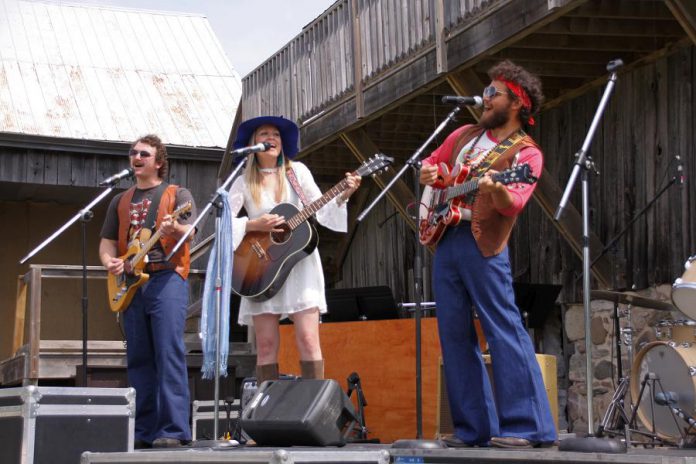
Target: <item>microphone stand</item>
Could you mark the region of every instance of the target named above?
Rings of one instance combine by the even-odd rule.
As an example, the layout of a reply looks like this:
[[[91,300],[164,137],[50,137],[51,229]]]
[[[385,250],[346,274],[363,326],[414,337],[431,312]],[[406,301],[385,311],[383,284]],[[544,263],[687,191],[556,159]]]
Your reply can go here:
[[[212,207],[216,208],[215,229],[215,245],[218,258],[215,271],[215,323],[216,347],[214,379],[213,434],[214,440],[197,441],[196,446],[203,447],[214,445],[230,445],[229,440],[218,441],[219,417],[220,378],[221,342],[220,338],[221,326],[222,268],[221,258],[222,254],[222,246],[220,238],[221,234],[221,220],[223,209],[221,194],[236,178],[246,164],[248,158],[244,156],[229,176],[218,188],[205,207],[198,216],[187,232],[177,243],[165,260],[169,261],[191,233],[195,230],[197,225],[205,218],[207,213]],[[230,276],[223,276],[230,279]]]
[[[620,59],[609,61],[606,69],[611,73],[603,95],[581,148],[575,155],[576,159],[571,175],[554,217],[555,221],[559,221],[567,204],[578,175],[582,174],[583,277],[583,298],[585,334],[586,368],[586,385],[588,433],[586,437],[569,438],[561,441],[559,447],[559,451],[626,453],[626,444],[615,440],[606,440],[595,437],[593,433],[594,419],[593,421],[592,357],[591,352],[592,346],[591,337],[590,276],[589,219],[590,212],[589,203],[589,170],[596,172],[594,162],[588,154],[589,147],[616,81],[617,77],[617,70],[624,64]]]
[[[668,188],[677,183],[681,183],[680,176],[677,174],[671,178],[669,182],[657,192],[653,198],[638,212],[620,232],[605,245],[602,251],[592,262],[590,266],[591,267],[607,253],[614,245],[631,227],[667,190]]]
[[[100,194],[51,235],[19,261],[22,265],[49,244],[69,227],[79,219],[81,222],[81,239],[82,269],[82,295],[81,299],[82,319],[82,367],[80,375],[80,385],[87,388],[87,365],[88,367],[87,352],[88,313],[87,278],[86,249],[86,225],[92,218],[94,214],[92,208],[109,195],[121,179],[117,178],[112,181],[107,183],[108,187]]]
[[[414,295],[416,359],[416,418],[417,422],[416,433],[416,439],[422,439],[422,391],[421,368],[421,310],[423,277],[422,272],[422,247],[419,243],[418,214],[416,212],[416,245],[413,270],[414,278]],[[421,165],[420,158],[425,149],[446,126],[451,121],[455,120],[456,115],[461,111],[463,104],[459,104],[450,112],[446,118],[406,162],[403,167],[393,178],[366,209],[356,219],[360,223],[376,204],[386,195],[389,190],[408,168],[412,168],[415,173],[414,191],[416,202],[420,202],[420,189],[419,176]]]

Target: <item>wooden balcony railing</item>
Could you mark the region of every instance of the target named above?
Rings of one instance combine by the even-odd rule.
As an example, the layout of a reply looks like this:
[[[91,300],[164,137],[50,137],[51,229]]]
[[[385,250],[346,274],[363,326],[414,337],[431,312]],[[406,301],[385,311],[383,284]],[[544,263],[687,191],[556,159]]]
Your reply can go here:
[[[512,0],[342,0],[335,3],[284,47],[243,79],[242,109],[244,119],[264,114],[281,115],[293,120],[304,122],[320,115],[323,110],[337,102],[360,95],[363,87],[380,76],[437,46],[437,42],[450,30],[464,28],[472,19],[486,15]],[[360,100],[356,101],[358,116],[362,116]]]

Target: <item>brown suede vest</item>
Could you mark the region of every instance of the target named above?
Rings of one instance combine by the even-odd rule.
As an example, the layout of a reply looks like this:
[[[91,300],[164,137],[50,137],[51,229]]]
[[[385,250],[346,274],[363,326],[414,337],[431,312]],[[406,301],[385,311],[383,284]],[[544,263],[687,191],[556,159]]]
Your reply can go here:
[[[491,196],[477,194],[472,207],[472,231],[478,247],[484,257],[496,256],[505,248],[516,220],[516,216],[504,216],[495,209]],[[500,155],[493,163],[490,168],[497,171],[501,171],[510,168],[516,154],[523,148],[529,146],[539,148],[537,144],[527,135]],[[471,127],[463,131],[450,157],[450,167],[454,165],[457,156],[464,146],[483,132],[484,129],[477,125],[472,125]]]
[[[125,254],[128,249],[128,235],[130,227],[130,206],[136,187],[132,187],[124,193],[119,202],[117,210],[119,219],[118,252],[120,256]],[[163,193],[157,210],[156,229],[159,227],[165,215],[173,212],[176,208],[176,191],[179,186],[173,185],[169,185]],[[190,267],[190,258],[189,243],[187,240],[179,249],[175,255],[169,261],[175,265],[175,270],[182,278],[187,279]],[[178,240],[162,236],[159,240],[166,256],[170,253],[176,244]]]

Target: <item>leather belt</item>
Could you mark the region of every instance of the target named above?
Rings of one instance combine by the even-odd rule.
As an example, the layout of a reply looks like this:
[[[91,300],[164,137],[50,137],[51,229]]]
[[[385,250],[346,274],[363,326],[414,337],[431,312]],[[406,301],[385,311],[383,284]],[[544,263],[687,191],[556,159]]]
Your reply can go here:
[[[145,272],[150,273],[158,272],[166,270],[172,270],[176,268],[174,264],[167,262],[157,262],[151,263],[146,264],[145,268]]]

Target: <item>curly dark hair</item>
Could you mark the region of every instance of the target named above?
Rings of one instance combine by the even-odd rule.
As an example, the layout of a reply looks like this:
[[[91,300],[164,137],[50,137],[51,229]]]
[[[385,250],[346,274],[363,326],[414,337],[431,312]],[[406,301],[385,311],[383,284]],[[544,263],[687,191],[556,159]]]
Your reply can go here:
[[[168,170],[168,160],[166,147],[158,136],[154,134],[149,134],[141,137],[132,143],[131,149],[138,143],[143,143],[155,147],[156,151],[155,158],[156,162],[162,163],[161,167],[158,170],[158,177],[163,180],[166,175]]]
[[[525,126],[528,125],[529,119],[538,112],[544,100],[541,81],[537,76],[533,74],[509,60],[504,60],[490,68],[487,73],[490,79],[494,80],[500,77],[504,79],[515,83],[521,86],[527,93],[531,102],[531,109],[523,108],[520,111],[520,119]],[[517,98],[512,92],[508,92],[511,98]]]

